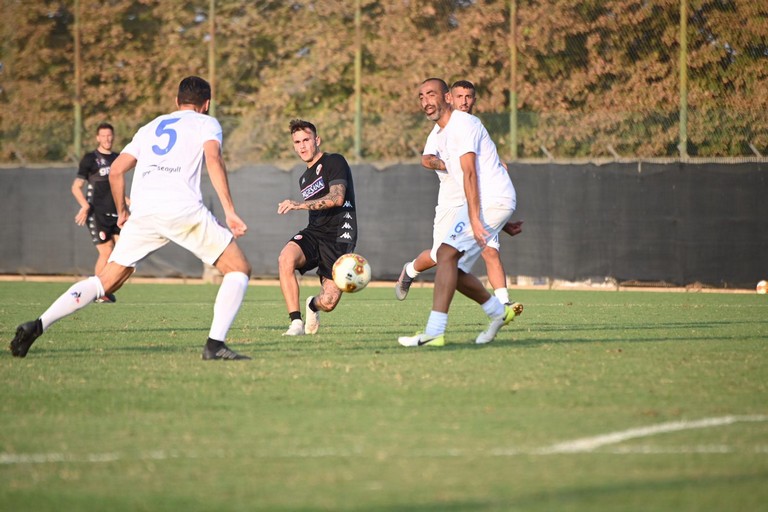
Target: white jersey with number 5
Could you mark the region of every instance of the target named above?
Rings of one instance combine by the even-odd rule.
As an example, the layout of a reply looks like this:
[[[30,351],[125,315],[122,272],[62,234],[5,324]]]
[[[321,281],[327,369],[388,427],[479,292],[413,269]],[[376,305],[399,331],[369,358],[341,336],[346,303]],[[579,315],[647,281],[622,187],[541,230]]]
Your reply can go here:
[[[160,213],[178,213],[191,209],[198,209],[203,203],[200,188],[200,179],[204,157],[203,144],[211,139],[222,143],[222,130],[218,121],[213,117],[190,110],[181,110],[169,114],[160,116],[141,128],[122,152],[130,154],[137,159],[130,194],[131,201],[130,208],[132,216],[138,217]]]

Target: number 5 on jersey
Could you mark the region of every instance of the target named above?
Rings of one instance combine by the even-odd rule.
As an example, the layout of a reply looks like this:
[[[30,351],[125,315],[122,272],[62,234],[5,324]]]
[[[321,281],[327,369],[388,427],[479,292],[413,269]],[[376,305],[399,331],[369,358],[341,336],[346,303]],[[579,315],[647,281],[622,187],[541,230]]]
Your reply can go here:
[[[167,154],[174,146],[177,140],[177,133],[173,128],[169,128],[168,126],[179,121],[179,118],[165,119],[159,123],[155,132],[155,135],[159,137],[166,135],[168,136],[168,141],[166,147],[161,147],[153,144],[152,149],[155,154],[161,156]]]

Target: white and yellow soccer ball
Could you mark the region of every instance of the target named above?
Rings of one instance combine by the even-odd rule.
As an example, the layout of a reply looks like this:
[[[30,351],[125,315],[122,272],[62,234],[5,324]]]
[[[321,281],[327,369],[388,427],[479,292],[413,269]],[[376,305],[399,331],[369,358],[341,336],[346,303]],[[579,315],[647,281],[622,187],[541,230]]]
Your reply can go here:
[[[768,283],[766,280],[762,280],[757,283],[756,290],[757,294],[766,294],[768,291]]]
[[[371,280],[371,267],[365,258],[359,254],[349,253],[339,257],[334,264],[332,270],[333,280],[337,287],[344,292],[352,293],[357,292],[365,288]]]

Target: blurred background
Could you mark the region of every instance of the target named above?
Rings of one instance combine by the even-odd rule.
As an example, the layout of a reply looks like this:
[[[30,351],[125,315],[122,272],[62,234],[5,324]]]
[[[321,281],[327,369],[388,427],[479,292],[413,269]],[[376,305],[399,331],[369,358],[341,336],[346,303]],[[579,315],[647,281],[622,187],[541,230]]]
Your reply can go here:
[[[96,126],[104,120],[115,124],[118,150],[139,126],[172,109],[175,88],[182,77],[195,73],[214,83],[215,113],[225,127],[226,156],[233,165],[293,158],[286,136],[288,120],[299,116],[314,121],[329,144],[355,161],[397,161],[419,157],[429,127],[420,113],[415,91],[423,78],[468,79],[478,87],[477,109],[505,159],[752,157],[768,154],[768,8],[764,2],[745,0],[385,0],[240,1],[230,0],[1,0],[2,45],[0,51],[0,163],[73,162],[92,146]]]

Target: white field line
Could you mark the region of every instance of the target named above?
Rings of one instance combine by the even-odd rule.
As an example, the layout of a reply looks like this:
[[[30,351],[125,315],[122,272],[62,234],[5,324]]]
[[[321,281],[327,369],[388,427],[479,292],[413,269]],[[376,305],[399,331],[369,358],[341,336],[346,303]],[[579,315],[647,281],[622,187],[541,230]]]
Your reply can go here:
[[[751,416],[729,416],[690,421],[681,421],[665,423],[568,441],[542,448],[528,449],[494,449],[485,454],[491,456],[504,456],[570,454],[588,453],[609,445],[617,444],[627,440],[686,430],[717,427],[743,422],[768,422],[768,415],[753,415]],[[0,453],[0,465],[60,463],[105,463],[123,460],[158,460],[212,458],[227,458],[232,455],[221,451],[204,454],[188,451],[171,451],[158,450],[131,455],[112,453],[74,455],[62,453],[44,453],[34,454]],[[642,445],[644,446],[617,447],[599,452],[618,455],[635,454],[721,454],[738,453],[735,449],[726,445],[673,446],[665,447]],[[252,454],[252,458],[273,459],[287,459],[347,458],[364,455],[360,448],[347,451],[339,451],[320,448],[315,450],[306,450],[273,454],[263,453]],[[452,449],[441,452],[428,452],[413,454],[418,457],[458,457],[479,454],[460,449]],[[768,454],[768,444],[751,448],[750,453]]]
[[[689,421],[678,421],[625,430],[597,436],[589,437],[558,443],[538,451],[542,454],[557,454],[590,452],[607,445],[617,444],[628,440],[685,430],[708,428],[729,425],[739,422],[761,422],[768,421],[768,416],[762,415],[755,415],[751,416],[728,416]]]

